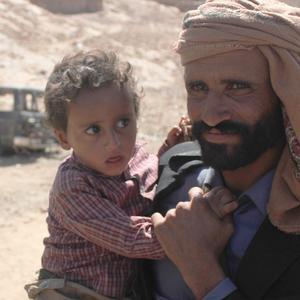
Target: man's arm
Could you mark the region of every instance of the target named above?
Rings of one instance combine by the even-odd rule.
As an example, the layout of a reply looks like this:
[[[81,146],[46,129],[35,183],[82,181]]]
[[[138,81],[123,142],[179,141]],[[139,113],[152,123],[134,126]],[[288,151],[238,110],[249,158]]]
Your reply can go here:
[[[190,202],[182,202],[177,205],[175,209],[171,209],[163,218],[158,212],[152,216],[152,219],[157,237],[169,258],[172,260],[180,271],[185,281],[192,291],[197,299],[201,299],[222,281],[226,277],[219,263],[219,257],[233,232],[233,225],[230,217],[226,217],[221,219],[215,214],[207,202],[202,199],[199,188],[193,188],[190,193]]]

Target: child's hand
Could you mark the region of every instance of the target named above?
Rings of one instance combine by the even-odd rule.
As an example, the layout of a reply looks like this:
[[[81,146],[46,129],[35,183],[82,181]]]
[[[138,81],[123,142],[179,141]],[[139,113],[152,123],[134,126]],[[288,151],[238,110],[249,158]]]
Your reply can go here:
[[[171,147],[181,142],[183,142],[183,133],[182,129],[178,126],[174,126],[168,133],[166,140],[166,144],[170,147]]]
[[[179,127],[180,127],[182,131],[183,139],[184,141],[188,141],[192,140],[192,125],[191,121],[188,117],[184,116],[182,116],[179,123]]]
[[[238,207],[238,203],[236,198],[227,188],[218,186],[214,188],[210,191],[203,195],[203,198],[205,198],[213,211],[222,219],[223,218],[227,215],[231,213]]]
[[[169,147],[171,147],[179,143],[186,141],[191,140],[190,135],[191,137],[191,123],[188,117],[182,116],[180,120],[178,125],[173,127],[169,132],[167,136],[166,142]]]

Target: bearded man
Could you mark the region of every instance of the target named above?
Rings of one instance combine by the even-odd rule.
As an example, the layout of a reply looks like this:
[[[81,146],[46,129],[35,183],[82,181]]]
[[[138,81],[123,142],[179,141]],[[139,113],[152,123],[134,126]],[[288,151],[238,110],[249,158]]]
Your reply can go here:
[[[184,67],[184,77],[187,93],[187,107],[193,126],[193,133],[199,144],[191,142],[176,146],[161,158],[161,173],[156,199],[158,210],[152,217],[156,233],[169,258],[153,263],[156,299],[203,299],[208,300],[233,299],[300,299],[300,229],[300,25],[300,10],[273,0],[208,0],[196,10],[187,13],[184,20],[183,27],[176,49]],[[236,196],[239,206],[232,214],[222,215],[213,210],[211,204],[225,187]],[[208,187],[212,189],[205,194],[203,190]]]

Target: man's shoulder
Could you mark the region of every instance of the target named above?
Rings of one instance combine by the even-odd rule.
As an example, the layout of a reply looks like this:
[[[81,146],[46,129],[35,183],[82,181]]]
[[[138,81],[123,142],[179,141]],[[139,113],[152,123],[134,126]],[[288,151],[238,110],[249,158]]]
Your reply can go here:
[[[198,143],[199,142],[193,141],[189,142],[186,142],[178,144],[171,148],[166,152],[163,154],[159,161],[159,165],[162,166],[170,165],[173,161],[182,161],[182,163],[187,162],[194,159],[201,160],[201,150]]]
[[[157,188],[156,193],[156,203],[160,202],[159,198],[164,198],[168,194],[178,188],[184,183],[185,176],[197,168],[201,167],[203,164],[201,156],[201,151],[199,146],[197,142],[186,142],[177,145],[168,150],[160,159],[159,168],[159,179]]]

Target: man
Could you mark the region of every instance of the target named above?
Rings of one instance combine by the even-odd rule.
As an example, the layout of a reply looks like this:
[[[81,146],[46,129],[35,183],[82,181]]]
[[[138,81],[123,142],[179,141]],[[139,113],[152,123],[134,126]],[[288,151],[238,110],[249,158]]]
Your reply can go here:
[[[211,0],[185,15],[184,29],[180,37],[177,48],[184,66],[184,78],[186,86],[188,111],[193,124],[193,132],[200,145],[200,151],[195,143],[176,146],[161,159],[161,174],[156,200],[159,212],[152,217],[157,236],[170,259],[154,263],[155,286],[157,299],[256,299],[300,299],[300,237],[295,233],[300,233],[299,203],[300,199],[300,153],[299,149],[300,125],[300,88],[299,84],[300,66],[300,11],[276,1],[264,0]],[[220,195],[222,185],[238,198],[239,206],[230,217],[215,213],[210,202]],[[212,189],[205,195],[203,190],[208,187]]]

